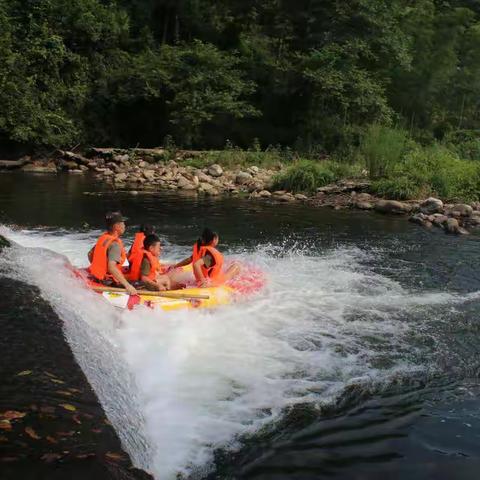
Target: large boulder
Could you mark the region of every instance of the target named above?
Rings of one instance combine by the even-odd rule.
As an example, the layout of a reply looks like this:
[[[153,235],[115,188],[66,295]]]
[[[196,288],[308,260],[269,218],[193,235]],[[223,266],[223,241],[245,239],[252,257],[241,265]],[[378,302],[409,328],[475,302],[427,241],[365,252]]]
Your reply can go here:
[[[375,205],[375,210],[381,213],[390,214],[405,214],[409,213],[412,209],[411,205],[406,203],[393,200],[379,200]]]
[[[471,216],[473,212],[473,208],[470,205],[466,204],[455,204],[451,209],[449,213],[453,216],[458,217],[467,217]]]
[[[444,205],[442,201],[439,199],[432,197],[431,197],[423,201],[420,205],[420,209],[421,213],[428,215],[439,213],[443,212]]]
[[[219,177],[223,175],[223,169],[220,165],[216,164],[215,164],[208,166],[208,174],[213,177]]]
[[[252,179],[253,178],[251,174],[247,172],[240,172],[236,175],[235,182],[236,184],[243,185],[249,183]]]
[[[180,176],[177,184],[178,188],[182,190],[196,190],[198,187],[198,185],[183,176]]]

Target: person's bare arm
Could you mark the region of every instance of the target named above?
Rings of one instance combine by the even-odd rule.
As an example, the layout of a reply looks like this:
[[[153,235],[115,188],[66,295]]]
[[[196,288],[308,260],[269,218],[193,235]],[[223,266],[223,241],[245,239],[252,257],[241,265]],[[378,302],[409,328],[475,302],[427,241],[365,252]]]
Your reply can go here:
[[[188,265],[192,262],[192,256],[189,257],[174,265],[173,268],[179,268]]]
[[[201,268],[204,264],[204,260],[203,259],[199,259],[194,265],[193,263],[193,271],[199,285],[200,286],[207,286],[208,284],[208,278],[204,276]]]
[[[118,268],[116,262],[112,260],[108,260],[108,270],[115,280],[125,288],[130,295],[136,295],[137,293],[136,289],[130,284],[122,273]]]
[[[92,247],[88,253],[88,259],[91,264],[93,260],[93,256],[94,248],[96,247]]]

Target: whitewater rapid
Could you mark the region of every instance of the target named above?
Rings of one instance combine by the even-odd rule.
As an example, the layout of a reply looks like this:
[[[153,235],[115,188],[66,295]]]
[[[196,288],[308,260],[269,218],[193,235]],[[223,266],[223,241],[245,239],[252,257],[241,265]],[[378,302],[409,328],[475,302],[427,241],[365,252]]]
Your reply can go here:
[[[132,312],[115,310],[99,296],[83,288],[65,266],[65,256],[74,266],[84,266],[88,252],[100,231],[74,232],[62,230],[15,230],[0,226],[0,233],[18,244],[0,255],[0,275],[10,276],[36,285],[64,322],[64,332],[77,360],[96,392],[107,414],[135,465],[150,472],[158,479],[174,479],[179,474],[201,476],[211,468],[215,449],[237,449],[242,439],[274,425],[288,409],[301,402],[319,406],[331,404],[351,385],[381,384],[395,378],[435,368],[426,355],[418,355],[420,345],[410,342],[412,332],[422,330],[423,311],[464,300],[447,292],[409,292],[399,283],[368,268],[372,254],[359,249],[338,247],[321,253],[308,246],[288,250],[281,245],[258,245],[253,249],[231,252],[233,257],[252,263],[266,273],[269,282],[266,289],[248,301],[210,311],[161,312],[140,308]],[[190,254],[187,248],[171,244],[164,238],[166,259],[177,260]]]

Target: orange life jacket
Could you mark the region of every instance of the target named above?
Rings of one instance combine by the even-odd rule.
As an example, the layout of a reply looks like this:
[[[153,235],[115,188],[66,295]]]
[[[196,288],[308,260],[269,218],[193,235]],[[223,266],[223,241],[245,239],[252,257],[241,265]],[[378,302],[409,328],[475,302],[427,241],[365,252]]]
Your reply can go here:
[[[224,262],[223,256],[216,248],[209,246],[203,246],[199,252],[200,258],[204,258],[207,253],[213,257],[214,263],[211,267],[207,268],[204,264],[201,266],[201,270],[204,277],[209,279],[213,282],[217,284],[223,283],[224,276],[222,270]],[[203,279],[197,278],[197,281],[201,281]]]
[[[134,241],[128,253],[128,260],[131,265],[132,261],[131,258],[135,255],[139,253],[143,250],[143,246],[145,238],[145,234],[142,232],[137,232],[134,238]]]
[[[199,247],[197,242],[196,241],[193,247],[192,258],[192,265],[196,263],[199,259],[203,257],[202,252],[203,254],[202,250],[206,247],[201,246]]]
[[[149,275],[146,277],[152,280],[156,280],[157,273],[162,273],[162,267],[157,257],[156,257],[149,252],[141,248],[132,258],[132,262],[130,264],[130,269],[126,276],[127,276],[128,280],[133,282],[136,281],[140,281],[142,276],[141,271],[141,267],[144,257],[146,256],[151,266]]]
[[[122,242],[119,237],[108,232],[101,235],[96,244],[93,251],[93,255],[91,264],[88,269],[89,273],[97,279],[101,281],[103,280],[112,278],[111,274],[108,273],[108,257],[107,253],[108,249],[113,242],[117,242],[120,247],[121,253],[120,261],[117,263],[117,267],[121,272],[121,267],[126,258],[126,253]]]

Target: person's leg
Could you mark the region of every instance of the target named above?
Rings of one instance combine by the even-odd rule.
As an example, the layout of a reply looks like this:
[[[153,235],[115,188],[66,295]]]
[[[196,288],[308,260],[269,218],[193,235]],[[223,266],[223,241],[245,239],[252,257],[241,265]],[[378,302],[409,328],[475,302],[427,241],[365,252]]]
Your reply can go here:
[[[224,281],[227,282],[236,276],[240,273],[241,269],[240,265],[236,263],[232,263],[234,264],[230,265],[224,274]]]

